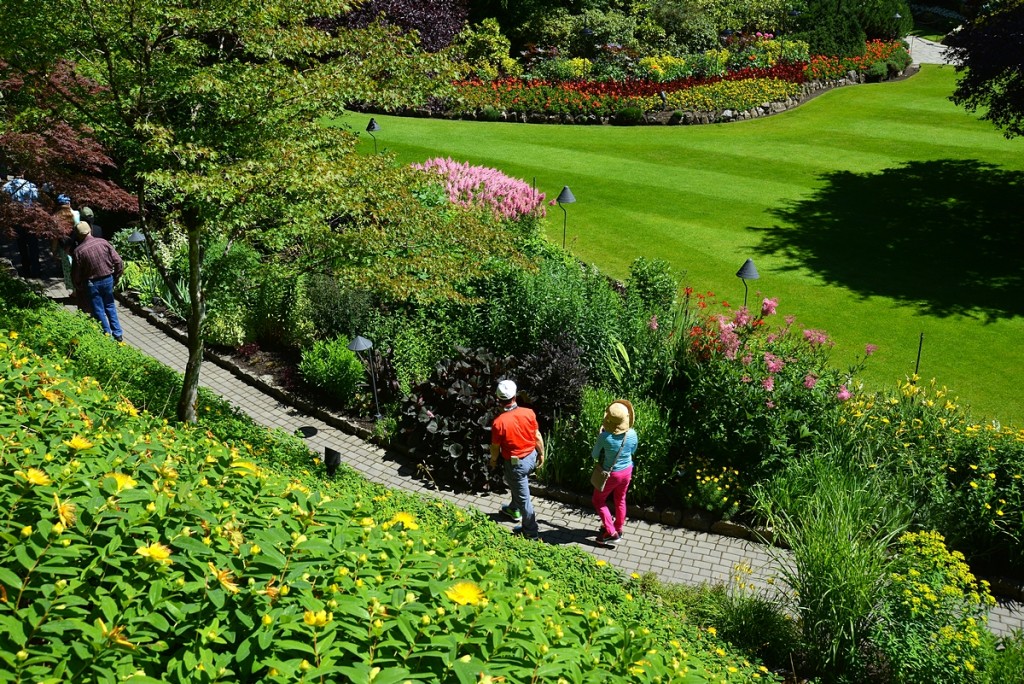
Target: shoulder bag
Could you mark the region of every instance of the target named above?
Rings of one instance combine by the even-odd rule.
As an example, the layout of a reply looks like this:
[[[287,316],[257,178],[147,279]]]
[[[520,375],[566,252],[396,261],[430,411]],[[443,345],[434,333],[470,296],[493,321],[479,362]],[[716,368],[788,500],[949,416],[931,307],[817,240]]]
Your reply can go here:
[[[596,491],[603,491],[611,473],[610,467],[608,470],[603,468],[603,463],[599,460],[594,463],[590,481]],[[623,438],[612,464],[612,466],[617,459],[625,443],[628,432],[623,434]]]

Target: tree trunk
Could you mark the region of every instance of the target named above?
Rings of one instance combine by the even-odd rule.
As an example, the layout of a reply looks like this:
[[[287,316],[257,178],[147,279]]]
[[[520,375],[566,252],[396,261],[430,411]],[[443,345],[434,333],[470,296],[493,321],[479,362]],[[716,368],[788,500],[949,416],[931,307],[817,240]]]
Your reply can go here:
[[[204,343],[202,331],[206,313],[205,303],[201,286],[201,269],[202,259],[200,237],[201,231],[197,221],[188,221],[187,232],[188,240],[190,312],[187,324],[187,343],[189,355],[185,369],[182,387],[177,409],[178,420],[195,424],[197,415],[198,389],[204,350]]]

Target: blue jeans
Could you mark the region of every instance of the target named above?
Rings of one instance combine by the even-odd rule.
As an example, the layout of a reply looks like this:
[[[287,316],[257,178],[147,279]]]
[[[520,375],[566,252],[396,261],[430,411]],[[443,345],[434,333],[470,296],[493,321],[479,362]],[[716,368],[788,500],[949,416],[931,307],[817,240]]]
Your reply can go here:
[[[510,459],[504,460],[504,472],[505,480],[510,489],[512,498],[512,507],[522,512],[522,531],[525,536],[536,536],[538,532],[538,527],[530,493],[528,477],[536,468],[537,454],[535,450],[528,455],[520,459]]]
[[[88,281],[88,289],[93,315],[100,323],[104,333],[112,335],[115,339],[120,341],[124,335],[118,319],[113,289],[113,275],[93,281]]]

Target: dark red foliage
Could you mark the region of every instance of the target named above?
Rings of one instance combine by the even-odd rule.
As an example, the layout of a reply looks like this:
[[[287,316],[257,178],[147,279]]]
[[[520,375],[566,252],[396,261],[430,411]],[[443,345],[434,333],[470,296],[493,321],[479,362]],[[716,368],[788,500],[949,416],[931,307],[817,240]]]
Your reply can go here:
[[[422,47],[429,52],[436,52],[448,46],[465,25],[468,14],[467,0],[369,0],[356,9],[341,17],[318,20],[315,25],[326,30],[334,31],[345,28],[355,29],[367,27],[383,14],[383,23],[406,30],[417,30]]]
[[[8,173],[19,171],[40,189],[40,200],[29,207],[14,201],[5,193],[0,192],[0,233],[9,237],[17,226],[42,237],[55,237],[67,229],[53,218],[58,194],[68,194],[76,207],[87,206],[106,211],[131,214],[139,212],[137,198],[119,186],[112,178],[116,172],[115,164],[98,142],[91,137],[89,130],[55,118],[53,114],[41,115],[28,127],[0,134],[0,161]],[[59,74],[68,72],[60,70],[38,89],[28,92],[24,85],[33,76],[16,73],[0,62],[0,91],[4,91],[10,110],[0,107],[0,117],[11,120],[16,110],[24,111],[26,107],[37,107],[39,112],[55,110],[46,107],[46,99],[55,95],[55,88],[74,88],[79,92],[89,92],[88,84],[62,82]]]

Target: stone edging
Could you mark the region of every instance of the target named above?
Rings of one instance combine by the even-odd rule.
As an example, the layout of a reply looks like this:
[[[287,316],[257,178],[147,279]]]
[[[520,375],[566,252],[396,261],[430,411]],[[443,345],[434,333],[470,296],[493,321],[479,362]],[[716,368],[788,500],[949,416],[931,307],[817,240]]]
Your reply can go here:
[[[486,117],[482,111],[461,114],[435,113],[426,108],[407,108],[389,112],[372,107],[360,108],[364,112],[423,118],[437,118],[480,121],[541,124],[590,125],[694,125],[730,122],[760,118],[784,112],[834,88],[865,83],[864,75],[851,70],[844,79],[804,81],[800,95],[780,101],[767,102],[746,110],[729,109],[712,111],[654,110],[644,113],[641,121],[618,121],[615,115],[599,116],[595,114],[547,114],[539,112],[500,111]],[[921,67],[917,64],[913,64],[888,81],[900,80],[915,74]]]

